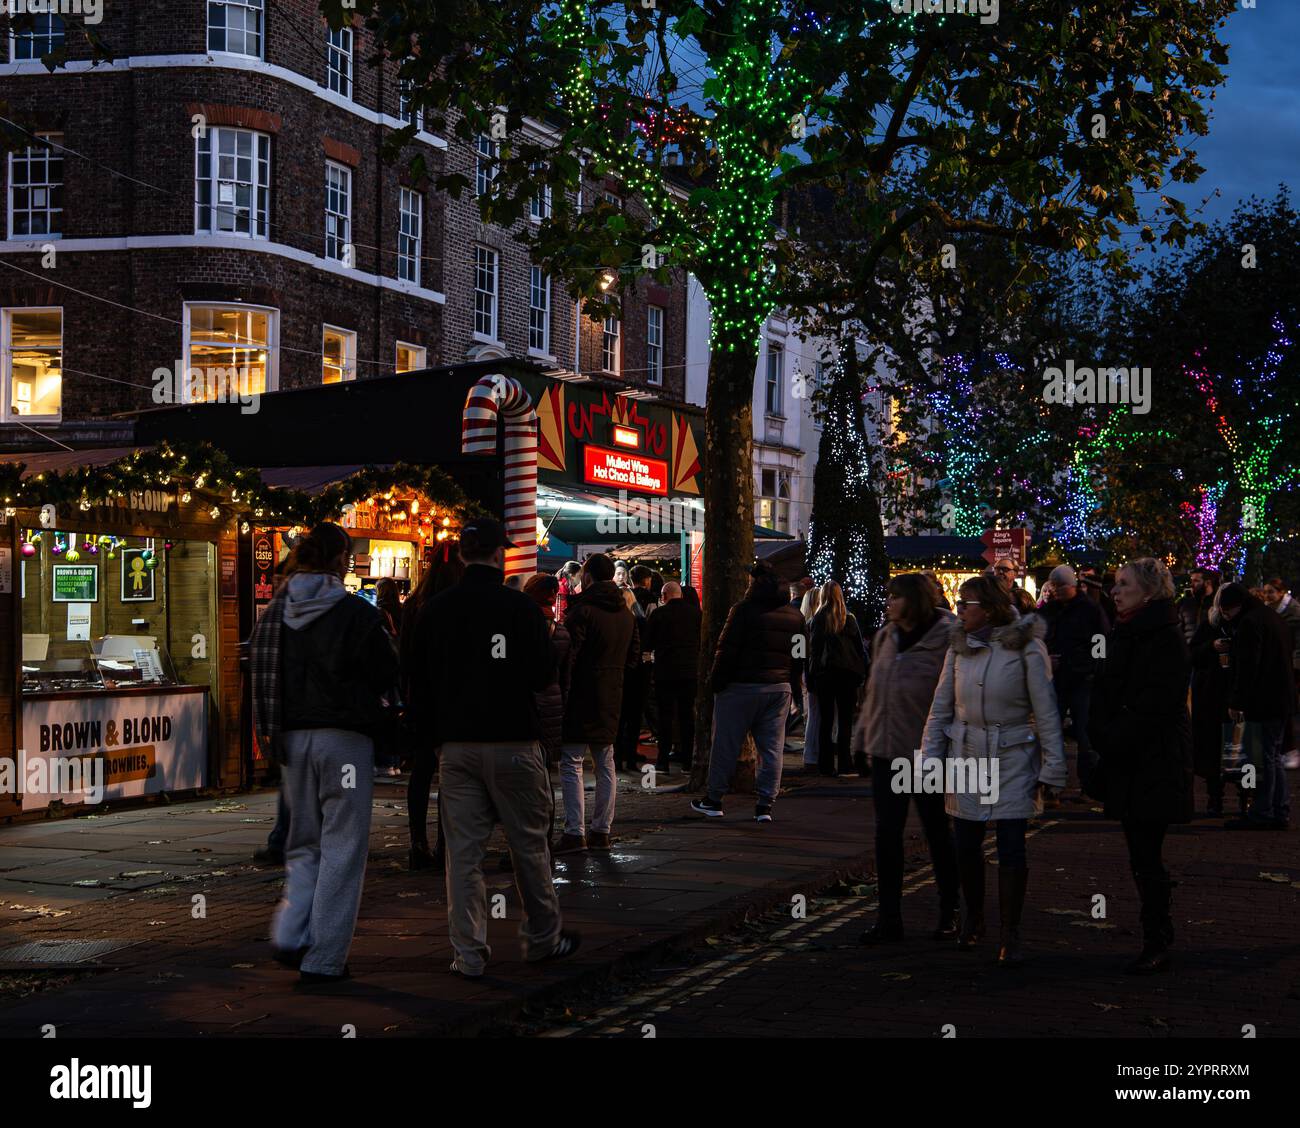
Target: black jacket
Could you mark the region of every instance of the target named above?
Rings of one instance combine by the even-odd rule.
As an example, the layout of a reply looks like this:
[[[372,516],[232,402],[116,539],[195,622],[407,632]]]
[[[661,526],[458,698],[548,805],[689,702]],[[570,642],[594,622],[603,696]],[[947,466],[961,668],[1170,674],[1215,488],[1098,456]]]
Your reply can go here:
[[[418,713],[429,722],[433,744],[449,742],[532,741],[542,736],[534,694],[547,688],[556,677],[556,660],[545,618],[535,602],[523,593],[504,587],[504,572],[488,565],[470,564],[458,584],[435,596],[421,611],[416,626],[413,692],[422,698]]]
[[[1283,721],[1295,712],[1295,687],[1292,669],[1292,644],[1289,630],[1279,614],[1252,596],[1248,596],[1246,603],[1235,617],[1226,623],[1231,639],[1230,652],[1228,706],[1243,712],[1245,721]]]
[[[1178,601],[1177,606],[1184,635],[1190,643],[1198,628],[1207,621],[1209,611],[1213,604],[1213,596],[1195,596],[1189,593]]]
[[[1050,655],[1061,657],[1060,666],[1054,674],[1056,680],[1076,682],[1090,678],[1095,673],[1098,659],[1092,658],[1096,636],[1106,634],[1102,608],[1080,591],[1071,599],[1049,601],[1039,610],[1047,625],[1046,645]]]
[[[282,726],[284,730],[336,728],[375,735],[381,727],[383,710],[380,697],[396,686],[398,675],[397,653],[382,616],[367,600],[348,594],[300,630],[284,625],[281,644],[283,708]]]
[[[571,669],[570,659],[572,647],[570,634],[564,624],[555,622],[551,634],[551,642],[555,652],[557,665],[556,677],[552,684],[535,694],[541,728],[541,743],[549,761],[557,760],[561,752],[564,706],[568,693]]]
[[[701,611],[680,597],[659,605],[649,616],[642,631],[642,649],[654,652],[654,675],[657,683],[688,680],[695,681],[698,677],[702,615]]]
[[[789,604],[787,594],[780,590],[758,589],[732,607],[718,641],[710,677],[710,689],[716,693],[735,683],[792,684],[798,673],[793,655],[796,649],[795,639],[804,633],[805,625],[802,615]]]
[[[622,592],[612,580],[593,584],[578,596],[570,598],[564,622],[572,639],[570,686],[565,711],[563,739],[570,743],[610,744],[616,739],[622,706],[624,673],[637,667],[640,657],[633,614],[626,605]]]
[[[1191,683],[1191,714],[1194,768],[1197,775],[1211,780],[1220,774],[1224,736],[1223,725],[1229,722],[1228,709],[1229,671],[1221,665],[1219,652],[1214,649],[1214,641],[1227,638],[1227,633],[1222,624],[1215,626],[1207,617],[1197,626],[1190,643],[1192,668]]]
[[[809,686],[815,689],[822,674],[852,678],[859,682],[865,681],[866,671],[862,635],[856,619],[851,613],[847,617],[844,629],[836,635],[828,629],[828,614],[824,610],[817,613],[812,622],[807,671]]]
[[[1093,686],[1089,732],[1100,759],[1107,817],[1161,823],[1187,822],[1192,818],[1192,746],[1186,700],[1191,658],[1172,599],[1159,599],[1144,605],[1129,622],[1117,622],[1108,639],[1106,652]]]

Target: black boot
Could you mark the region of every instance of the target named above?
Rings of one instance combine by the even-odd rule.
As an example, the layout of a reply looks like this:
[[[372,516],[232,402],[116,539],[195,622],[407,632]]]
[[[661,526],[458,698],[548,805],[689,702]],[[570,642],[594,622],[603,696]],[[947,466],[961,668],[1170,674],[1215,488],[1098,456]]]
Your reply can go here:
[[[941,906],[938,923],[930,937],[936,941],[951,941],[959,936],[960,915],[958,909]]]
[[[859,943],[863,945],[872,946],[884,943],[900,942],[905,938],[902,920],[880,919],[869,928],[860,936]]]
[[[999,903],[1001,934],[998,964],[1002,967],[1013,968],[1021,966],[1024,960],[1020,934],[1020,925],[1026,890],[1028,872],[1026,868],[1013,869],[1005,866],[999,866]]]
[[[432,869],[435,865],[434,855],[430,850],[426,840],[421,841],[412,841],[409,854],[409,868],[412,872]]]
[[[1141,918],[1143,930],[1143,947],[1137,958],[1124,969],[1127,975],[1151,975],[1166,971],[1169,965],[1168,948],[1173,939],[1171,912],[1171,884],[1165,871],[1134,874],[1141,901]]]
[[[984,910],[985,882],[985,863],[982,851],[977,850],[967,855],[959,855],[958,862],[961,887],[965,910],[958,942],[959,949],[972,949],[983,939],[985,929]]]

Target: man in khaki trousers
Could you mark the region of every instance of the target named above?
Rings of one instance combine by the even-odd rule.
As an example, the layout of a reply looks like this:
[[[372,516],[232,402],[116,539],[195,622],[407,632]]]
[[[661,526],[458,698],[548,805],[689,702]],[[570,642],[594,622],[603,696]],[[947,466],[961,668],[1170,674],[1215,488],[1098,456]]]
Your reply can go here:
[[[483,863],[486,844],[498,819],[506,830],[523,917],[519,927],[523,959],[534,962],[567,957],[578,949],[579,935],[564,931],[551,872],[549,837],[554,805],[548,771],[539,742],[540,730],[534,694],[553,683],[556,662],[546,621],[532,598],[504,586],[504,550],[512,545],[498,522],[480,518],[463,529],[459,551],[466,567],[462,580],[430,601],[417,619],[411,682],[419,716],[427,718],[428,738],[441,747],[439,815],[445,835],[450,934],[455,957],[450,970],[465,977],[480,977],[491,954]]]

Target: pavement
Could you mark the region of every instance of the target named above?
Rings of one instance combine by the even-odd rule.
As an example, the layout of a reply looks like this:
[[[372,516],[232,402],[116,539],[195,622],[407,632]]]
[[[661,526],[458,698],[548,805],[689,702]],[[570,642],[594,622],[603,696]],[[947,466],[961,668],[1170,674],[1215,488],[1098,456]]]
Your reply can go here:
[[[842,1035],[1006,1035],[1145,1037],[1300,1033],[1300,946],[1295,943],[1300,876],[1300,835],[1289,833],[1227,833],[1216,819],[1173,829],[1165,852],[1176,878],[1177,961],[1173,974],[1137,981],[1116,971],[1139,944],[1136,902],[1119,828],[1084,803],[1048,811],[1033,828],[1025,935],[1034,959],[1018,974],[995,969],[992,950],[965,955],[924,938],[936,912],[932,878],[915,818],[909,823],[906,916],[912,940],[882,949],[860,949],[856,936],[873,920],[871,782],[798,776],[799,755],[786,756],[787,786],[772,824],[754,824],[748,796],[731,797],[722,821],[693,815],[676,778],[651,791],[634,775],[621,776],[613,850],[557,858],[556,879],[566,923],[584,936],[576,957],[538,967],[520,961],[516,937],[520,908],[510,875],[487,864],[488,895],[502,894],[503,916],[489,923],[493,958],[481,980],[451,975],[442,875],[407,871],[405,781],[377,781],[370,858],[348,982],[309,989],[269,958],[268,928],[283,871],[250,861],[275,817],[271,791],[0,828],[0,1035],[37,1037],[52,1024],[60,1036],[336,1036],[351,1025],[359,1036],[442,1036],[513,1032],[561,1036]],[[989,914],[996,921],[996,871],[989,871]]]

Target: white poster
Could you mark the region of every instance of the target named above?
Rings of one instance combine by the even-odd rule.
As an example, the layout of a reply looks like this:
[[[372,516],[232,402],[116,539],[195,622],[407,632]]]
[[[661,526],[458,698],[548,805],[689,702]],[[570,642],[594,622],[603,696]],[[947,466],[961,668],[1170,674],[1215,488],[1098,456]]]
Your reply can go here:
[[[17,772],[24,811],[44,808],[55,798],[69,804],[96,804],[127,797],[200,788],[206,784],[207,756],[207,690],[195,692],[106,694],[56,699],[23,700],[23,747],[18,753]]]
[[[91,617],[91,603],[68,603],[67,608],[67,641],[89,641],[90,637]]]
[[[12,573],[13,556],[11,547],[0,547],[0,594],[9,594],[13,592]]]

